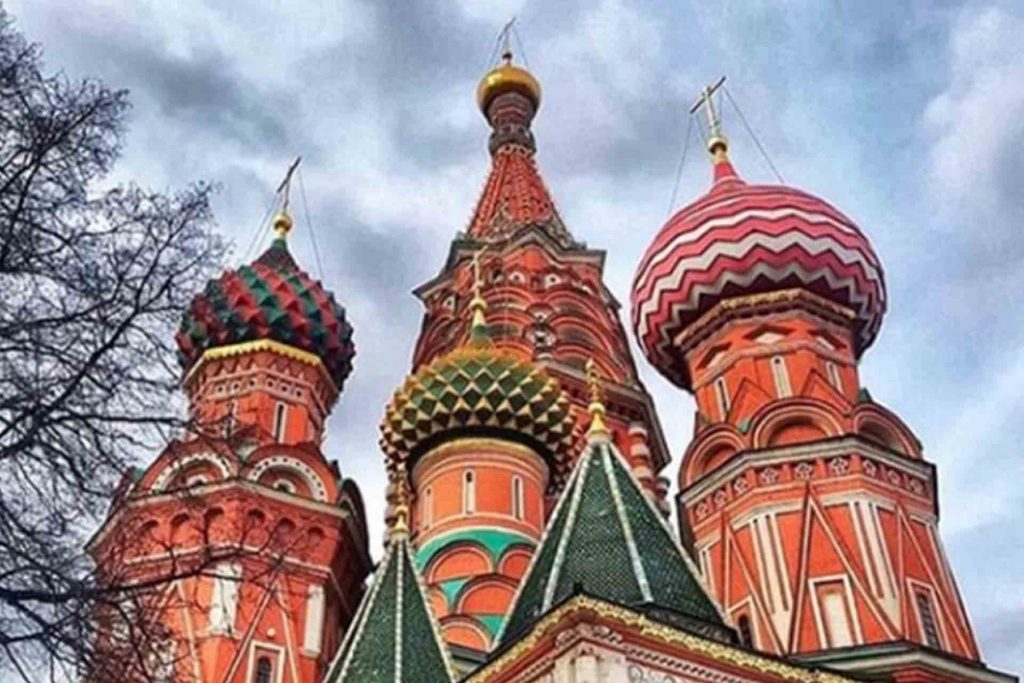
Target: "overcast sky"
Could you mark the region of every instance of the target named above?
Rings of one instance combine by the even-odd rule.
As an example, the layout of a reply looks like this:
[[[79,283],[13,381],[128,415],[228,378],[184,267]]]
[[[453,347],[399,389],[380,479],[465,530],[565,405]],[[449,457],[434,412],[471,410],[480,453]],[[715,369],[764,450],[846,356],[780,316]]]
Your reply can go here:
[[[308,233],[315,228],[323,258],[323,279],[346,305],[356,330],[356,369],[330,423],[326,451],[364,490],[378,549],[383,481],[376,427],[388,397],[407,371],[421,312],[409,290],[437,273],[453,234],[465,227],[488,170],[487,128],[474,103],[474,88],[492,53],[496,31],[515,13],[530,68],[543,84],[545,98],[535,125],[542,171],[575,237],[608,251],[607,283],[624,304],[635,263],[666,216],[686,126],[686,110],[702,85],[721,74],[787,182],[828,198],[866,230],[885,264],[891,307],[879,339],[864,359],[862,379],[875,398],[900,414],[924,442],[928,459],[938,464],[943,536],[986,658],[995,668],[1024,670],[1024,533],[1021,529],[1024,466],[1019,429],[1024,423],[1024,54],[1024,10],[1019,3],[859,2],[636,2],[593,0],[587,2],[314,0],[214,1],[8,0],[8,7],[29,39],[44,44],[48,66],[131,89],[134,108],[118,179],[166,189],[204,178],[222,185],[215,205],[219,229],[236,242],[235,263],[243,258],[289,159],[300,153],[311,221],[297,202],[293,250],[306,269],[318,273]],[[677,459],[691,431],[692,399],[671,387],[639,360]],[[773,176],[733,113],[725,111],[736,167],[749,180],[770,181]],[[695,144],[684,168],[677,204],[684,204],[708,188],[709,167]]]

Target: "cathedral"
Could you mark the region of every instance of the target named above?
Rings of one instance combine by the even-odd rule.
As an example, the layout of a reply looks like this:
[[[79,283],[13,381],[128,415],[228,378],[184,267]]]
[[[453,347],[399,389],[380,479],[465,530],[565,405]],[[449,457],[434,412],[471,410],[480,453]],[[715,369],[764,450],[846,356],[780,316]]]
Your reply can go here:
[[[791,186],[748,184],[733,165],[709,87],[700,102],[707,119],[710,187],[661,226],[637,231],[650,243],[635,272],[629,306],[632,332],[648,363],[696,401],[693,438],[674,464],[652,399],[639,378],[618,301],[603,281],[605,251],[588,246],[563,220],[539,172],[531,125],[542,101],[539,82],[507,54],[478,84],[477,102],[489,126],[490,171],[466,229],[456,234],[437,276],[414,289],[424,312],[409,374],[382,411],[379,444],[390,481],[387,491],[366,492],[387,501],[384,551],[374,563],[361,490],[354,479],[321,451],[326,421],[353,367],[353,325],[337,298],[296,263],[287,246],[292,224],[285,190],[272,244],[253,262],[222,274],[194,297],[177,334],[184,388],[195,430],[170,443],[148,468],[125,478],[106,521],[87,546],[105,580],[153,586],[130,608],[158,634],[157,681],[203,683],[657,683],[834,682],[853,681],[1010,683],[1017,678],[986,668],[938,532],[936,472],[911,429],[861,385],[857,365],[880,331],[888,303],[882,264],[863,230],[829,202]],[[126,634],[116,626],[101,634],[100,649],[114,659]]]

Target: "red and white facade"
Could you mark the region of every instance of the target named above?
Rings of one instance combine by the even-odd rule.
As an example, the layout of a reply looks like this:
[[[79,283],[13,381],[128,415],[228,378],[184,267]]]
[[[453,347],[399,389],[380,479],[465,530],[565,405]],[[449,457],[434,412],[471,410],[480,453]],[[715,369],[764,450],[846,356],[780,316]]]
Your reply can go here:
[[[296,320],[295,329],[309,331],[312,319],[331,322],[324,345],[336,350],[327,363],[310,349],[278,341],[272,329],[264,328],[246,342],[223,335],[206,348],[185,354],[185,386],[195,429],[172,442],[145,471],[125,478],[106,521],[87,547],[108,586],[119,587],[125,603],[100,610],[99,621],[128,612],[153,633],[139,662],[125,619],[111,618],[111,629],[101,630],[100,650],[110,652],[89,680],[188,681],[195,683],[306,683],[322,679],[358,606],[371,565],[364,509],[359,489],[320,451],[324,422],[337,397],[351,362],[350,329],[338,321],[333,300],[290,260],[282,238],[250,270],[249,288],[263,297],[258,304],[248,292],[228,289],[228,297],[216,302],[254,327],[261,325],[278,299],[300,298],[334,309],[315,317],[307,304],[278,307]],[[209,291],[196,297],[191,312],[210,310]],[[240,278],[231,271],[215,282],[233,282]]]
[[[897,416],[873,400],[860,384],[857,361],[879,330],[886,302],[882,268],[868,241],[853,222],[825,202],[792,188],[748,185],[737,177],[721,149],[711,191],[675,215],[657,236],[640,265],[634,285],[632,320],[647,356],[665,376],[693,393],[697,404],[694,436],[679,467],[677,500],[682,534],[691,545],[706,585],[746,642],[759,650],[874,673],[880,647],[909,648],[912,664],[891,662],[882,668],[897,681],[988,680],[980,673],[954,676],[934,662],[978,662],[978,647],[939,538],[935,467],[924,459],[919,441]]]

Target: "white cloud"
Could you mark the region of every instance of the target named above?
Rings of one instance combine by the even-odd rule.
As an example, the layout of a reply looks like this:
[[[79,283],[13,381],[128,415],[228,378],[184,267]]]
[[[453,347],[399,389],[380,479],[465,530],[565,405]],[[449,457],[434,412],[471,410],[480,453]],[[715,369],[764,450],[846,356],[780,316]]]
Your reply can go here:
[[[981,11],[966,12],[958,16],[951,30],[948,86],[928,103],[924,113],[925,130],[932,138],[930,179],[935,199],[948,209],[962,210],[965,201],[975,208],[991,212],[999,209],[1009,179],[1002,177],[1010,157],[1020,157],[1020,143],[1024,138],[1024,52],[1020,49],[1024,20],[995,6]]]
[[[121,175],[161,187],[206,177],[225,184],[216,208],[220,227],[244,249],[291,154],[305,154],[304,180],[329,284],[348,307],[356,332],[356,369],[332,417],[327,452],[363,488],[376,552],[382,527],[383,464],[375,439],[384,404],[407,370],[418,327],[420,305],[404,292],[438,271],[453,233],[464,228],[485,178],[487,128],[473,102],[473,87],[501,24],[516,13],[530,64],[546,92],[536,124],[540,164],[568,226],[580,240],[609,251],[607,281],[624,306],[637,259],[664,219],[690,102],[703,83],[727,72],[731,90],[787,178],[832,200],[864,225],[889,269],[893,309],[863,374],[866,383],[917,430],[939,469],[944,530],[980,634],[1009,586],[1019,595],[1021,582],[976,558],[973,532],[1018,512],[1020,467],[1013,421],[1020,422],[1024,366],[1008,349],[1024,337],[1019,313],[1005,303],[1024,287],[1019,264],[980,257],[1020,253],[1020,224],[998,216],[1024,216],[1018,177],[1008,172],[1024,144],[1024,52],[1017,47],[1024,20],[1001,8],[929,15],[908,19],[897,6],[882,13],[822,4],[631,3],[615,0],[573,4],[494,0],[403,4],[347,1],[271,3],[139,2],[129,12],[114,0],[81,0],[70,13],[62,0],[12,0],[11,9],[30,38],[43,42],[49,64],[132,88],[135,107]],[[637,363],[655,395],[674,460],[665,473],[673,479],[691,430],[692,398],[662,381],[637,353]],[[737,167],[752,182],[771,178],[738,121],[727,117]],[[685,204],[708,188],[708,170],[695,133],[676,204]],[[293,240],[299,261],[313,270],[302,214]],[[284,138],[273,143],[248,131],[261,123],[285,125]],[[181,79],[206,78],[208,98],[182,87]],[[221,100],[235,108],[211,123]],[[922,48],[917,63],[900,62],[915,47]],[[144,71],[135,64],[128,54],[151,60]],[[1006,649],[994,666],[1012,666]],[[222,84],[233,92],[217,99]]]

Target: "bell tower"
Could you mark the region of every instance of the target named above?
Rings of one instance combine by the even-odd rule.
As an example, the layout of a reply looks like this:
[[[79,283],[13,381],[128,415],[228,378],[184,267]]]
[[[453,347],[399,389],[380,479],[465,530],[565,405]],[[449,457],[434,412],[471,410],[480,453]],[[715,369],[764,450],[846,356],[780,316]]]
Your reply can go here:
[[[488,140],[491,166],[480,197],[465,230],[456,235],[439,275],[414,290],[424,305],[423,321],[412,359],[416,369],[458,346],[466,337],[473,278],[471,265],[476,258],[482,266],[482,287],[488,299],[492,339],[497,346],[521,353],[549,371],[563,386],[579,417],[585,415],[588,404],[585,365],[591,357],[608,381],[608,418],[613,437],[651,498],[667,515],[667,480],[658,476],[670,458],[651,398],[639,378],[619,315],[620,305],[603,281],[605,253],[577,240],[564,222],[541,175],[536,158],[537,144],[531,125],[541,106],[541,86],[531,72],[515,63],[505,28],[503,58],[479,83],[476,101],[491,130]],[[557,491],[552,490],[545,507],[553,508]]]
[[[439,617],[442,636],[463,660],[478,660],[493,646],[546,523],[545,499],[549,492],[561,486],[568,470],[574,442],[572,406],[555,379],[521,353],[495,345],[485,313],[488,306],[481,294],[480,268],[476,260],[468,341],[416,370],[393,395],[381,426],[382,444],[399,493],[409,484],[414,496],[411,531],[435,616]]]
[[[357,606],[371,565],[363,505],[358,489],[321,450],[324,422],[340,394],[354,355],[351,327],[335,297],[299,267],[286,244],[293,222],[287,211],[287,187],[294,165],[284,184],[280,212],[274,221],[275,240],[253,263],[223,273],[196,296],[182,320],[177,339],[194,430],[171,443],[145,471],[125,480],[106,521],[88,545],[106,584],[121,598],[97,619],[103,624],[101,648],[110,654],[91,675],[95,680],[304,683],[322,679]],[[145,652],[139,657],[132,637],[141,627],[152,627]]]
[[[859,381],[858,361],[878,333],[887,304],[882,267],[866,236],[851,220],[827,202],[791,186],[746,184],[733,169],[712,97],[724,80],[705,90],[693,110],[706,113],[714,180],[710,191],[672,216],[655,238],[638,267],[632,297],[633,325],[645,354],[663,375],[692,394],[696,402],[695,433],[679,468],[677,501],[682,534],[691,546],[706,585],[750,647],[901,681],[989,680],[938,533],[935,467],[925,459],[919,442],[898,416],[875,401]]]

